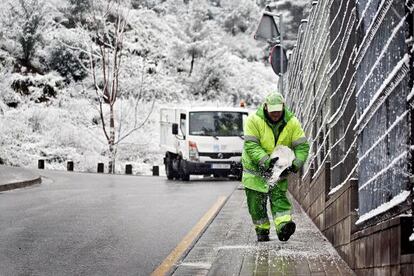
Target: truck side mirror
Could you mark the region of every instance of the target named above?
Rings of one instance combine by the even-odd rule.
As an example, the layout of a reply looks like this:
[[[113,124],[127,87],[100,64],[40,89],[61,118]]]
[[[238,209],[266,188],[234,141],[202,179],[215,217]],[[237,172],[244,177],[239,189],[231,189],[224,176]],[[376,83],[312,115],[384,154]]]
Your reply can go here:
[[[178,135],[178,124],[177,123],[173,123],[172,126],[172,134],[174,135]]]

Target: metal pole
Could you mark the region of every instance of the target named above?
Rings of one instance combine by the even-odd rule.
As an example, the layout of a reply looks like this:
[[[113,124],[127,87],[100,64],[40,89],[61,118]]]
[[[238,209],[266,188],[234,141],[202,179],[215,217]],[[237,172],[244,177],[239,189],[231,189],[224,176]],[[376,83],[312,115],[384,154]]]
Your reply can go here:
[[[280,41],[280,57],[281,55],[280,62],[281,67],[280,78],[280,93],[285,97],[283,89],[283,68],[284,64],[283,59],[283,15],[281,14],[279,15]]]

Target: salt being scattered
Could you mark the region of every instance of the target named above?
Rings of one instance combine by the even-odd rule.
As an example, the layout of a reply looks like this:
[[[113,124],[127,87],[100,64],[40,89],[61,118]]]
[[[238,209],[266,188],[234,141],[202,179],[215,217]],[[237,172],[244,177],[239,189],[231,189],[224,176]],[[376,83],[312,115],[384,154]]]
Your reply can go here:
[[[283,145],[277,145],[270,157],[272,159],[277,157],[278,159],[275,164],[273,168],[271,177],[269,178],[268,183],[271,186],[275,185],[280,178],[281,173],[286,169],[292,166],[293,160],[295,159],[295,155],[292,150],[288,147]]]

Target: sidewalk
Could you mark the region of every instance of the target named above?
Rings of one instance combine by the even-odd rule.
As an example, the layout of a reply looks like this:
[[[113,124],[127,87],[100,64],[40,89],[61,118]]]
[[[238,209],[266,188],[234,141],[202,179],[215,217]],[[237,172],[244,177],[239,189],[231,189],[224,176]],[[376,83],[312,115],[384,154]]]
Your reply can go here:
[[[29,170],[21,168],[16,167],[12,167],[0,165],[0,192],[3,191],[20,188],[36,184],[41,183],[41,177],[37,174]]]
[[[178,266],[173,275],[309,275],[355,275],[300,207],[296,201],[292,199],[294,207],[293,216],[297,226],[296,231],[289,241],[284,243],[279,241],[273,228],[271,229],[270,242],[258,243],[247,208],[244,191],[239,188],[233,193],[217,216],[191,250]]]

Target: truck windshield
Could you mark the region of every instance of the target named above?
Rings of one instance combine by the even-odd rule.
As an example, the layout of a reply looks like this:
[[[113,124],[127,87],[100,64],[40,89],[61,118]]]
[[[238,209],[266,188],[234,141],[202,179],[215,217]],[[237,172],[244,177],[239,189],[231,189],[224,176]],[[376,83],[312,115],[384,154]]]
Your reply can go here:
[[[243,117],[248,115],[247,113],[237,112],[222,112],[205,111],[201,112],[190,112],[189,127],[189,134],[199,136],[239,136],[243,135]]]

